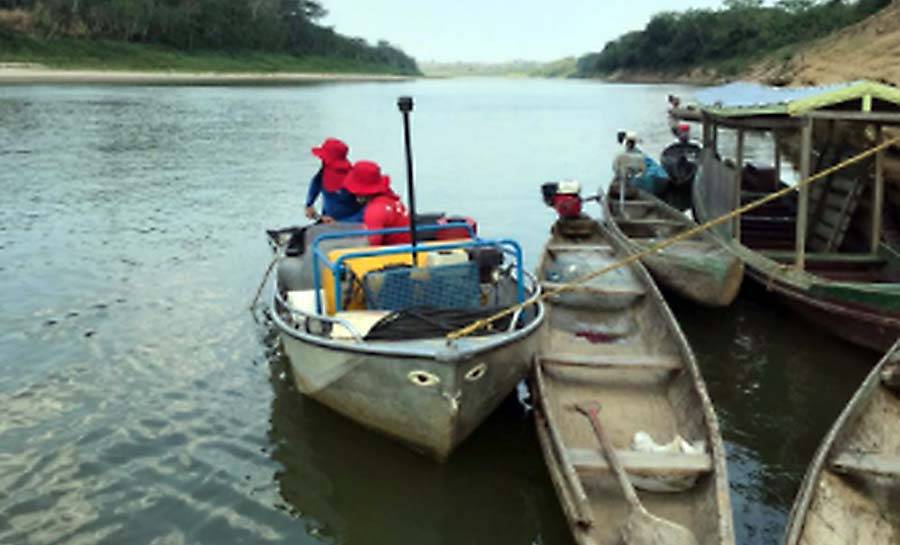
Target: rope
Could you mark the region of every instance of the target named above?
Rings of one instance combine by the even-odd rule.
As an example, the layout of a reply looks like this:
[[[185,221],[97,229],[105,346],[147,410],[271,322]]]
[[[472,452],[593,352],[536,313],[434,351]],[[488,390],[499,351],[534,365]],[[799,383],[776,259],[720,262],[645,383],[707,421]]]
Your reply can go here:
[[[608,272],[637,261],[642,258],[725,222],[763,205],[809,185],[836,172],[863,160],[895,144],[900,143],[900,136],[885,141],[840,163],[799,181],[796,185],[787,187],[745,205],[737,209],[657,243],[643,250],[565,284],[543,292],[493,315],[474,322],[465,327],[450,333],[446,336],[448,342],[467,336],[480,329],[519,310],[580,285]]]
[[[275,265],[281,257],[281,253],[277,251],[267,268],[260,283],[253,299],[248,309],[253,313],[254,319],[256,319],[255,310],[257,304],[262,291]]]

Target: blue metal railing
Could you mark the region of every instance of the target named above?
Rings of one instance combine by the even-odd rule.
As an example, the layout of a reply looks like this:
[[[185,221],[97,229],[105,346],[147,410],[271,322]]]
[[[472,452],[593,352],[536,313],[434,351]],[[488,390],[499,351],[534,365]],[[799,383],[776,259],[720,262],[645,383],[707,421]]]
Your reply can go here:
[[[316,311],[322,315],[320,260],[329,268],[334,278],[336,311],[340,311],[342,304],[340,275],[345,261],[355,258],[404,254],[411,253],[414,247],[410,244],[405,244],[371,248],[365,248],[345,253],[332,263],[319,247],[321,241],[364,236],[404,233],[409,232],[409,228],[401,227],[375,230],[363,230],[321,234],[314,239],[312,246],[314,286],[316,295]],[[439,244],[430,243],[426,247],[420,244],[415,246],[416,252],[435,252],[447,250],[494,246],[499,248],[504,252],[514,256],[516,269],[517,299],[519,303],[524,302],[524,280],[522,251],[520,246],[516,241],[509,239],[494,240],[477,238],[473,228],[465,223],[449,223],[441,225],[429,225],[417,227],[417,232],[443,230],[457,228],[466,228],[472,238]]]

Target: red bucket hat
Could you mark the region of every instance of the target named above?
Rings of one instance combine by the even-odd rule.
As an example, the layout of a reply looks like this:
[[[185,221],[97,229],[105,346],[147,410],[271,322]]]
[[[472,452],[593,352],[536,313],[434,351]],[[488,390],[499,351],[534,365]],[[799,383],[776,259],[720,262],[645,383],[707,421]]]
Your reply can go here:
[[[367,196],[385,192],[389,190],[390,184],[390,180],[389,176],[382,176],[380,167],[376,163],[369,161],[362,160],[356,162],[344,180],[344,188],[351,193],[355,195]]]
[[[325,166],[340,169],[349,169],[351,165],[347,158],[349,147],[342,141],[335,138],[328,138],[323,142],[321,146],[311,148],[311,153],[321,159]]]

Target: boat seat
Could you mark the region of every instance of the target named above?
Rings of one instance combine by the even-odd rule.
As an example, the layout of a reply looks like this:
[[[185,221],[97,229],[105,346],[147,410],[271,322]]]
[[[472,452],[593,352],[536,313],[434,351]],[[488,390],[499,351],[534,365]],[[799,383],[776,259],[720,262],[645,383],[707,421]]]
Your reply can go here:
[[[687,226],[689,222],[685,221],[656,218],[644,218],[632,219],[617,217],[615,221],[619,224],[638,225],[649,225],[672,226]]]
[[[677,475],[700,475],[712,472],[713,468],[712,456],[708,453],[697,454],[675,453],[641,452],[629,450],[615,450],[623,466],[627,472],[637,474],[663,477]],[[608,462],[601,450],[572,448],[568,450],[569,457],[577,472],[586,474],[591,473],[608,473],[610,469]]]
[[[674,356],[632,355],[607,355],[555,354],[553,355],[538,355],[538,361],[542,364],[557,366],[564,366],[594,368],[625,368],[630,367],[635,368],[668,370],[678,370],[684,367],[680,359]]]
[[[873,454],[859,453],[844,453],[837,456],[831,463],[831,469],[837,473],[852,474],[863,474],[878,475],[892,477],[900,477],[900,455]]]
[[[877,255],[858,253],[823,253],[809,252],[805,254],[805,261],[809,263],[827,263],[832,262],[850,264],[875,265],[882,265],[886,263],[886,258]],[[769,250],[761,253],[766,257],[775,260],[793,261],[796,255],[795,251],[779,251]]]
[[[364,338],[374,326],[382,319],[392,313],[391,311],[369,310],[352,310],[350,311],[340,311],[335,313],[333,317],[337,319],[341,319],[347,322],[357,330]],[[354,338],[349,329],[339,323],[335,323],[332,328],[330,334],[330,339],[341,340],[349,340]]]
[[[612,253],[613,251],[612,247],[608,245],[588,244],[555,244],[553,245],[548,245],[547,250],[551,252],[576,252],[580,251],[587,252],[595,252]]]
[[[612,287],[605,287],[585,285],[577,285],[564,291],[564,293],[578,293],[594,295],[624,296],[637,297],[647,294],[644,289],[638,286]],[[547,291],[557,289],[561,287],[565,284],[555,282],[541,281],[542,288]]]

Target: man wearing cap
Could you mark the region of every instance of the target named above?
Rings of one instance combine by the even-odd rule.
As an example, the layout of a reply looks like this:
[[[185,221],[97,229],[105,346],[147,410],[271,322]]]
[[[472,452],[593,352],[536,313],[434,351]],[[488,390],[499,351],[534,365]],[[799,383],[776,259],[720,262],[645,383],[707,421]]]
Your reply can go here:
[[[690,144],[690,125],[682,123],[677,126],[676,135],[679,143],[684,144]]]
[[[344,180],[344,188],[355,196],[357,200],[365,206],[362,220],[368,230],[404,227],[408,228],[410,224],[409,214],[398,196],[390,188],[390,177],[382,175],[379,165],[373,162],[361,160],[356,162]],[[400,233],[384,234],[374,234],[369,236],[369,243],[374,246],[383,245],[405,244],[411,242],[411,237],[408,230]]]
[[[362,221],[363,208],[353,195],[346,191],[343,186],[344,179],[351,168],[351,163],[347,160],[348,146],[342,141],[335,138],[327,138],[322,145],[311,149],[312,154],[321,159],[321,167],[312,179],[307,194],[305,215],[311,219],[316,218],[317,214],[313,205],[321,192],[323,196],[323,203],[322,220],[326,222],[333,221],[356,222]]]
[[[626,181],[643,176],[646,169],[646,163],[643,153],[636,146],[638,140],[637,135],[630,131],[625,134],[624,142],[625,150],[618,154],[614,160],[613,167],[616,182]]]

